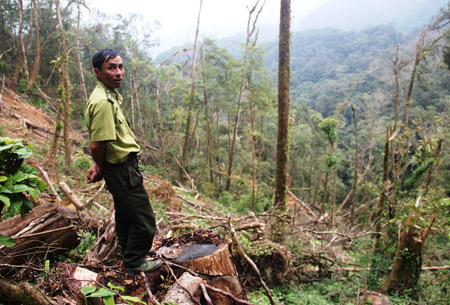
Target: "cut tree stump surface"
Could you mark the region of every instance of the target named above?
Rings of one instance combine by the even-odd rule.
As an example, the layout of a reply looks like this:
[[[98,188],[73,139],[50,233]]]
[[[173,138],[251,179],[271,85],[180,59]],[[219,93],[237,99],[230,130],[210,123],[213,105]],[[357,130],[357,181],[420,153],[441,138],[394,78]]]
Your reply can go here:
[[[229,293],[240,299],[246,299],[246,294],[243,286],[239,278],[236,266],[231,251],[231,241],[210,230],[205,230],[200,228],[178,237],[162,240],[161,245],[156,252],[163,257],[174,264],[183,266],[186,269],[177,270],[176,266],[174,269],[179,275],[187,269],[191,270],[197,274],[210,285]],[[231,299],[216,293],[211,293],[211,297],[215,304],[235,304]]]

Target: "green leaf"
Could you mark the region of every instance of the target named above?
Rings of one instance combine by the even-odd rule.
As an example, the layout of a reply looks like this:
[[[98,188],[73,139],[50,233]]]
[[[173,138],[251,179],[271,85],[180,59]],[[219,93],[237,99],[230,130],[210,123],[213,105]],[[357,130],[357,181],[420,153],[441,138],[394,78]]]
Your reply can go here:
[[[24,147],[25,148],[21,148],[14,151],[17,154],[23,159],[30,157],[32,154],[32,153],[29,149]]]
[[[134,302],[137,303],[146,305],[146,303],[141,300],[137,297],[127,296],[120,296],[123,300],[128,301]]]
[[[2,189],[2,193],[4,193],[11,194],[12,192],[13,187],[12,182],[11,180],[7,180],[3,186]]]
[[[43,192],[47,186],[47,183],[42,181],[43,180],[38,180],[37,182],[37,186],[40,191]]]
[[[12,192],[13,193],[17,193],[28,192],[31,188],[28,186],[24,184],[15,184],[17,185],[13,185]]]
[[[21,197],[15,196],[11,199],[13,199],[10,205],[7,210],[10,215],[13,216],[19,214],[20,211],[23,204],[23,198]]]
[[[86,296],[91,293],[95,291],[96,291],[97,287],[93,286],[86,286],[82,288],[81,291],[83,294],[84,295]]]
[[[0,152],[6,150],[7,150],[13,147],[13,144],[7,144],[9,145],[1,146],[0,144]]]
[[[18,171],[14,174],[12,178],[13,182],[18,183],[16,182],[21,182],[29,178],[31,176],[27,174],[26,174],[23,172],[19,170],[20,171]]]
[[[107,297],[103,297],[103,302],[104,300],[105,305],[115,305],[114,299],[113,296],[105,296]]]
[[[123,287],[119,286],[117,286],[113,285],[110,281],[107,285],[109,288],[119,290],[123,292],[125,291]]]
[[[0,182],[3,182],[7,180],[9,178],[6,176],[0,176]]]
[[[7,208],[10,206],[10,198],[4,195],[0,194],[0,201],[4,203]]]
[[[33,196],[31,197],[35,200],[37,200],[38,197],[40,192],[37,190],[33,188],[29,188],[27,191],[30,196]]]
[[[99,290],[91,294],[89,297],[101,297],[114,296],[115,294],[115,293],[109,290],[102,288],[99,289]]]
[[[13,247],[15,244],[14,240],[11,238],[7,236],[0,234],[0,244],[5,246],[8,247]]]

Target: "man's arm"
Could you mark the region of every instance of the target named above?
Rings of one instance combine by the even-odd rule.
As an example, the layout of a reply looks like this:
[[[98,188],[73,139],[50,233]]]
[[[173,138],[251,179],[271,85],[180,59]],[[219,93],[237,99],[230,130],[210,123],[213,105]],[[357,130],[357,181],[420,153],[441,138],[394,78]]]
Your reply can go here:
[[[103,177],[103,168],[105,160],[106,144],[106,142],[102,141],[93,141],[90,145],[91,150],[91,154],[94,161],[95,162],[88,171],[87,177],[87,181],[90,182],[95,182],[101,180]]]

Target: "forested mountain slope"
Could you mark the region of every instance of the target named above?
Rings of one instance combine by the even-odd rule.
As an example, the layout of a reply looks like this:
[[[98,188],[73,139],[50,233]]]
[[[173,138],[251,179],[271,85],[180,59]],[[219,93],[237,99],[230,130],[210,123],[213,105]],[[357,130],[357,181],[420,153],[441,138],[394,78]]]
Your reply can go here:
[[[293,30],[301,30],[315,28],[333,27],[345,30],[359,30],[368,27],[380,25],[393,25],[397,30],[408,33],[420,29],[426,24],[430,23],[430,18],[438,13],[438,8],[446,5],[449,0],[379,0],[375,1],[367,0],[329,0],[318,8],[312,11],[307,15],[294,23]]]
[[[59,181],[67,181],[80,197],[97,194],[99,212],[109,208],[109,195],[100,185],[88,186],[83,178],[91,163],[83,114],[89,94],[96,84],[91,62],[93,54],[101,48],[114,48],[120,52],[126,71],[122,87],[123,107],[142,148],[141,156],[155,204],[155,210],[167,232],[172,222],[186,226],[180,230],[201,226],[220,231],[235,219],[255,222],[249,233],[236,233],[244,247],[258,259],[264,277],[279,294],[279,303],[296,304],[303,292],[312,289],[318,305],[358,300],[359,289],[381,289],[395,298],[399,293],[405,304],[431,301],[443,305],[448,301],[450,255],[448,251],[450,223],[450,115],[450,7],[446,7],[423,31],[404,33],[392,25],[379,25],[353,30],[328,28],[293,31],[290,53],[291,75],[289,125],[288,201],[279,211],[273,204],[278,115],[277,65],[278,61],[278,42],[260,43],[255,36],[233,43],[232,49],[205,37],[196,46],[184,46],[162,55],[157,62],[149,54],[151,31],[135,35],[140,21],[132,16],[117,16],[113,23],[73,1],[27,1],[0,0],[0,21],[0,74],[5,102],[1,120],[0,136],[23,137],[37,142],[35,159]],[[14,118],[14,127],[9,129],[15,98],[44,111],[48,132],[37,136],[23,126],[25,121]],[[414,267],[402,279],[408,288],[396,286],[398,262],[405,262]],[[4,197],[15,194],[8,180],[19,176],[1,177],[4,205],[12,205]],[[271,254],[282,249],[283,275],[269,268],[274,266]],[[18,210],[4,209],[1,217],[8,218]],[[83,24],[81,16],[91,21]],[[422,270],[422,264],[433,269]]]

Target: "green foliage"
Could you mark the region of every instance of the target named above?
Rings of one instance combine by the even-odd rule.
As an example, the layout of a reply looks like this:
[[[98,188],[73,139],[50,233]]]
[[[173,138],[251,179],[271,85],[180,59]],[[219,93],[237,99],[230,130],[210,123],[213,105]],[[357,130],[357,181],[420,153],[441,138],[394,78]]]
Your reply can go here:
[[[77,157],[77,159],[73,162],[71,166],[72,170],[76,176],[84,176],[91,165],[91,158],[83,154],[78,154]]]
[[[17,89],[19,93],[26,93],[27,91],[27,81],[24,79],[20,79],[18,85]]]
[[[328,170],[329,170],[337,163],[338,159],[331,151],[329,151],[326,156],[325,161],[327,169]]]
[[[79,244],[75,249],[71,250],[72,255],[73,254],[78,254],[84,257],[87,253],[92,247],[95,243],[96,241],[96,237],[93,233],[86,231],[81,231],[77,233],[77,234],[80,240]]]
[[[16,244],[15,243],[13,239],[7,236],[0,234],[0,245],[3,245],[7,247],[12,247]]]
[[[2,213],[3,217],[11,217],[20,213],[22,216],[34,207],[28,196],[37,201],[39,194],[45,189],[46,185],[38,176],[37,170],[22,161],[31,155],[31,144],[26,145],[20,140],[12,140],[8,138],[0,138],[0,204],[6,208]]]
[[[133,304],[137,303],[146,305],[147,304],[137,297],[134,297],[126,295],[122,295],[118,292],[124,292],[124,288],[120,286],[113,285],[111,282],[107,285],[110,289],[95,287],[97,286],[86,286],[81,289],[81,291],[85,298],[85,303],[88,305],[87,298],[101,298],[104,302],[105,305],[115,305],[114,297],[117,296],[128,304]]]
[[[332,118],[327,118],[320,122],[318,126],[320,130],[324,133],[328,140],[332,147],[338,139],[336,129],[339,124],[340,123],[336,120]]]
[[[416,168],[408,179],[406,179],[403,185],[403,189],[406,190],[411,190],[417,188],[418,184],[419,184],[419,180],[427,171],[430,167],[435,165],[436,161],[432,159],[430,159],[424,164]]]

